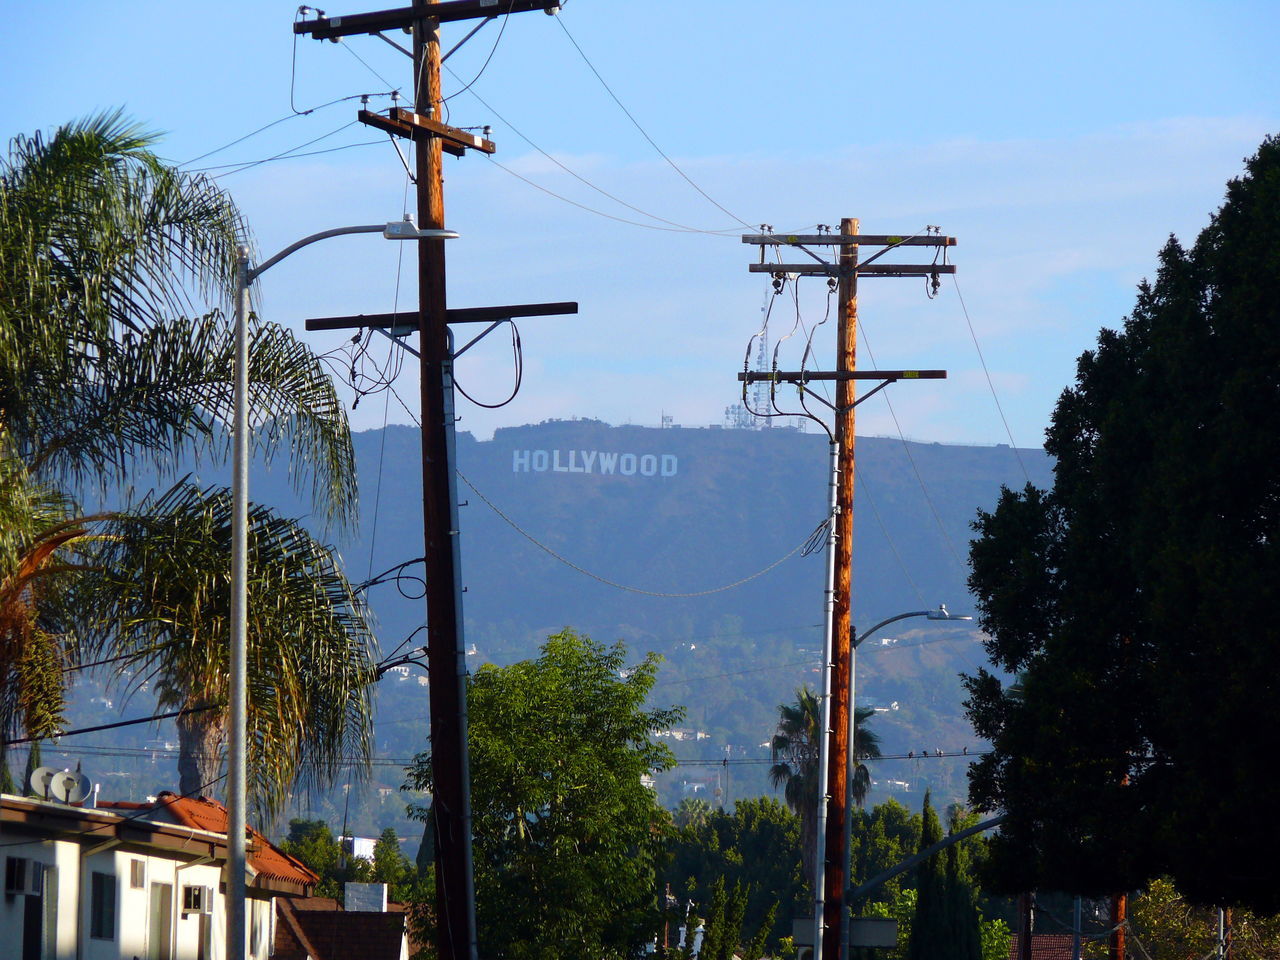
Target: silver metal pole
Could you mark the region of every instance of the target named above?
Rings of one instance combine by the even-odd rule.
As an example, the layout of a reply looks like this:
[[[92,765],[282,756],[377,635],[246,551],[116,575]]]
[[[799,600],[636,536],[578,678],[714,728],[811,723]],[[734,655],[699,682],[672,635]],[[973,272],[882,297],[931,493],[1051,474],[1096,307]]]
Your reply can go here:
[[[848,874],[852,872],[852,834],[854,805],[854,779],[857,774],[856,724],[856,673],[857,639],[851,637],[850,658],[848,736],[847,741],[847,764],[844,836],[844,849],[850,857],[845,882],[846,890],[849,884]],[[844,960],[849,957],[849,931],[853,906],[846,901],[845,908],[841,914],[839,956]]]
[[[250,270],[248,245],[238,245],[236,268],[234,409],[233,424],[233,479],[231,636],[230,641],[230,736],[227,793],[228,801],[227,960],[243,960],[246,946],[246,791],[247,699],[246,695],[247,595],[248,407],[248,327]]]
[[[1081,898],[1078,894],[1074,899],[1073,914],[1072,947],[1072,954],[1073,960],[1081,960],[1082,954],[1082,931],[1081,927],[1082,921],[1082,907]]]
[[[838,505],[839,444],[833,441],[829,447],[830,468],[829,491],[829,515],[832,528],[829,533],[827,547],[827,574],[825,598],[823,665],[820,708],[819,753],[817,791],[817,812],[814,872],[814,960],[823,955],[823,918],[825,903],[825,890],[826,830],[828,797],[826,793],[829,761],[830,704],[835,604],[836,540],[834,527]]]
[[[470,960],[478,960],[478,944],[474,898],[473,825],[468,740],[467,672],[462,605],[460,531],[456,471],[450,471],[448,479],[450,496],[450,529],[455,575],[454,587],[456,608],[459,612],[457,631],[457,680],[459,692],[459,717],[461,748],[464,841],[463,846],[464,868],[468,893],[467,910],[467,931],[468,953]],[[447,330],[447,357],[442,370],[444,389],[444,409],[449,463],[456,463],[455,402],[453,371],[453,330]]]

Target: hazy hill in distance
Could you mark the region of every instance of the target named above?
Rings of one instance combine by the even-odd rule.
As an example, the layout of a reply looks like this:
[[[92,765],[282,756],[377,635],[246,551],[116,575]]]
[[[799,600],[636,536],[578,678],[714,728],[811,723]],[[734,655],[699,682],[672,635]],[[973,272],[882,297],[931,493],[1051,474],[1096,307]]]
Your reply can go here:
[[[572,419],[498,430],[488,442],[458,435],[460,519],[466,643],[476,647],[471,663],[505,663],[533,655],[544,636],[567,625],[603,641],[623,640],[637,657],[652,649],[665,657],[654,699],[686,705],[691,739],[672,743],[684,763],[660,783],[664,801],[674,804],[686,793],[729,789],[729,798],[764,792],[767,748],[780,704],[804,681],[816,682],[822,635],[824,560],[821,548],[806,557],[796,552],[826,515],[827,437],[788,429],[647,428]],[[974,511],[992,506],[1002,484],[1019,487],[1027,480],[1047,486],[1051,464],[1042,450],[957,446],[865,437],[856,442],[854,624],[864,628],[894,614],[947,604],[953,612],[970,612],[965,561]],[[973,747],[975,742],[962,716],[957,673],[984,661],[972,625],[931,624],[920,618],[895,625],[882,635],[900,641],[890,646],[870,639],[859,660],[859,702],[898,707],[877,716],[876,725],[888,753]],[[420,448],[416,429],[393,427],[357,435],[362,501],[361,539],[344,551],[353,580],[421,555]],[[924,779],[957,798],[964,790],[962,761],[885,761],[875,772],[883,794],[890,779],[919,785]],[[370,591],[385,651],[423,623],[422,601],[405,599],[391,584]],[[383,721],[426,715],[424,691],[411,679],[387,679],[379,693]],[[425,725],[383,722],[379,727],[379,747],[398,757],[420,747]],[[549,554],[550,550],[595,576],[588,576]]]
[[[654,700],[687,706],[686,739],[671,742],[682,763],[659,782],[661,798],[671,806],[689,793],[725,801],[766,792],[767,746],[781,704],[804,682],[817,683],[822,635],[824,561],[822,548],[805,557],[798,550],[826,515],[827,437],[790,429],[648,428],[573,419],[498,430],[491,441],[458,436],[460,519],[466,641],[473,669],[483,662],[506,663],[533,655],[546,635],[568,625],[606,643],[622,639],[636,658],[653,649],[664,656]],[[860,436],[857,447],[853,613],[859,630],[898,613],[946,604],[955,613],[972,612],[965,586],[965,555],[975,510],[992,507],[1002,484],[1013,486],[1050,483],[1050,461],[1041,449],[957,446]],[[973,749],[976,742],[961,712],[958,673],[984,661],[972,624],[935,624],[918,619],[896,624],[866,643],[858,658],[858,701],[888,708],[873,721],[888,753]],[[359,534],[339,547],[353,582],[422,555],[420,437],[416,428],[394,426],[355,435],[361,495]],[[417,836],[421,827],[404,819],[403,763],[427,744],[428,691],[418,669],[388,674],[379,685],[376,745],[380,757],[369,783],[321,796],[300,794],[284,816],[321,816],[360,835],[376,835],[384,825]],[[168,722],[64,740],[62,760],[45,744],[47,763],[83,762],[110,800],[173,787],[177,777],[164,742],[174,740]],[[872,803],[892,793],[915,808],[924,785],[933,785],[940,803],[965,794],[964,760],[917,759],[877,763]],[[425,622],[420,583],[404,580],[369,590],[382,652],[389,654]],[[95,679],[79,675],[68,726],[85,726],[152,712],[145,694],[124,705]],[[253,470],[250,496],[301,517],[309,508],[290,492],[286,463]],[[227,472],[201,469],[196,482],[227,483]],[[530,538],[595,576],[588,576],[550,555]],[[74,747],[89,740],[98,752]]]

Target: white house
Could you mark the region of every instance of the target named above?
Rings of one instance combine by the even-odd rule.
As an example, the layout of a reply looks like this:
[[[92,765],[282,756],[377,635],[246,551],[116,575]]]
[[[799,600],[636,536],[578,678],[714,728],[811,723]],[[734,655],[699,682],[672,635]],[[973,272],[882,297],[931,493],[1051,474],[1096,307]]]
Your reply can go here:
[[[0,906],[0,955],[15,960],[224,960],[227,810],[215,801],[164,793],[147,803],[102,803],[96,809],[0,794],[0,855],[6,884]],[[276,896],[309,896],[319,877],[250,829],[248,860],[248,944],[252,960],[268,960],[274,931]]]

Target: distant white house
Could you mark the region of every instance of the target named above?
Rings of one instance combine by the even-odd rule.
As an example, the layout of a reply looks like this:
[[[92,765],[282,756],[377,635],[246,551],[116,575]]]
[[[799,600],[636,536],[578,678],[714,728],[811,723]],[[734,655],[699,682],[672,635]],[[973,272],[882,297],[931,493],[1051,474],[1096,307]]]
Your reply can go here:
[[[227,856],[227,810],[214,800],[180,797],[166,791],[150,802],[104,803],[95,808],[0,795],[0,850],[5,882],[0,908],[0,957],[25,960],[224,960],[225,896],[222,887]],[[267,960],[270,954],[277,896],[309,896],[319,879],[315,874],[251,829],[247,868],[249,900],[246,919],[250,960]]]

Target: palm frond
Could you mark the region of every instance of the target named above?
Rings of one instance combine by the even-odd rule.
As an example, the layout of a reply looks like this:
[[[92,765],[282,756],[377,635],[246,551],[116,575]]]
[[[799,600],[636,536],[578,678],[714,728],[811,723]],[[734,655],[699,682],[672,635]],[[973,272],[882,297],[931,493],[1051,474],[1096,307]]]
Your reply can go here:
[[[294,782],[329,784],[347,762],[366,766],[371,747],[372,640],[364,607],[340,570],[335,555],[295,522],[255,505],[249,512],[249,777],[254,800],[265,813],[277,810]],[[175,707],[227,702],[229,681],[231,496],[224,488],[201,489],[183,481],[113,524],[115,536],[102,558],[95,640],[123,657],[121,671],[151,677],[161,705]]]

